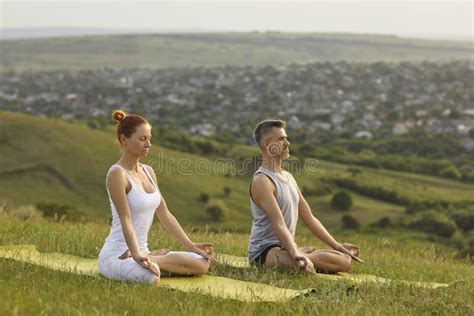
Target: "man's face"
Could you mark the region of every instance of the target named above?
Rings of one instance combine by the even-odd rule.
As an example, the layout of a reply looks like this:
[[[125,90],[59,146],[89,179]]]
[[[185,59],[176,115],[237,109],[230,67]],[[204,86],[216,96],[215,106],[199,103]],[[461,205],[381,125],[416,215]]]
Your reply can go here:
[[[283,159],[287,159],[289,156],[289,144],[288,137],[286,133],[284,128],[276,128],[272,128],[272,133],[267,136],[265,140],[265,148],[268,155],[272,157]]]

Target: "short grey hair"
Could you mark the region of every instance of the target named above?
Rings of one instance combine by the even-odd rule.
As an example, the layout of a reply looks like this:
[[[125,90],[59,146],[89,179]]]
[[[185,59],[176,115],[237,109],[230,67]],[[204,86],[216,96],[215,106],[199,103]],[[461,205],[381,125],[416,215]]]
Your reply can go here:
[[[253,133],[253,138],[256,143],[260,148],[261,146],[261,142],[264,136],[270,133],[272,129],[272,128],[276,127],[277,128],[285,128],[286,126],[286,122],[282,120],[271,120],[270,119],[259,122],[256,126]]]

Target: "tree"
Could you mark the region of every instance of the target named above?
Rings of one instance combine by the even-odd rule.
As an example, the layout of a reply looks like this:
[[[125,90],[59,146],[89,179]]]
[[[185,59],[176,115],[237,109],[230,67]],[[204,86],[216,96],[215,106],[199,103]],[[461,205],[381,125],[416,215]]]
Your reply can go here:
[[[229,196],[232,191],[233,190],[229,187],[225,186],[223,189],[224,194],[227,198]]]
[[[199,198],[200,201],[204,203],[207,203],[208,202],[210,198],[209,194],[205,193],[200,193]]]
[[[336,209],[340,211],[348,211],[352,207],[353,203],[351,195],[346,191],[344,190],[340,190],[334,194],[331,200],[331,206]]]
[[[470,138],[474,138],[474,128],[470,128],[469,132],[468,133],[468,134]]]
[[[457,211],[451,214],[450,217],[457,225],[462,231],[467,232],[471,230],[474,230],[474,208],[471,208],[473,209]]]
[[[214,222],[221,222],[225,220],[228,216],[229,211],[224,201],[220,200],[210,200],[207,205],[205,211],[206,209],[206,212],[211,218]]]
[[[358,221],[352,216],[348,214],[344,214],[341,219],[342,227],[344,228],[351,229],[355,229],[359,227],[360,227],[360,225]]]
[[[457,168],[453,166],[449,167],[448,167],[440,171],[440,175],[443,177],[455,179],[459,179],[461,178],[461,174]]]
[[[388,217],[383,217],[374,224],[374,226],[381,228],[386,228],[392,225],[392,222],[390,218]]]
[[[441,213],[433,211],[428,211],[422,213],[418,216],[410,223],[408,225],[410,228],[422,231],[428,233],[437,235],[443,237],[449,238],[453,235],[456,230],[456,225],[454,221],[450,219],[445,215]]]

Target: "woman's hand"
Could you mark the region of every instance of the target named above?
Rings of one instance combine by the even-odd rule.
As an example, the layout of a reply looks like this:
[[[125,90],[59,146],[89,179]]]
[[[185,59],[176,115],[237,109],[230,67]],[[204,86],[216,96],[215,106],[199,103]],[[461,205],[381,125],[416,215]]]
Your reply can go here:
[[[154,263],[146,254],[140,251],[138,253],[132,254],[132,258],[139,264],[144,268],[148,270],[152,273],[158,277],[160,277],[161,272],[159,267],[158,264]]]
[[[333,248],[336,250],[348,255],[354,260],[360,263],[364,263],[364,261],[358,257],[359,253],[359,247],[355,245],[353,245],[349,243],[339,243]]]
[[[212,256],[213,250],[213,245],[210,243],[192,243],[188,248],[189,251],[194,252],[202,256],[211,263],[215,263],[216,259]]]

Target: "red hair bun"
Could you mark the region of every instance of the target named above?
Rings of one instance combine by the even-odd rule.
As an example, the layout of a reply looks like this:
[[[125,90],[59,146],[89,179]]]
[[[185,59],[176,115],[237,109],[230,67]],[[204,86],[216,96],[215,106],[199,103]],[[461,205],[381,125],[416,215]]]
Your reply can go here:
[[[119,110],[115,110],[112,114],[112,118],[116,121],[121,122],[126,116],[126,115],[123,111]]]

